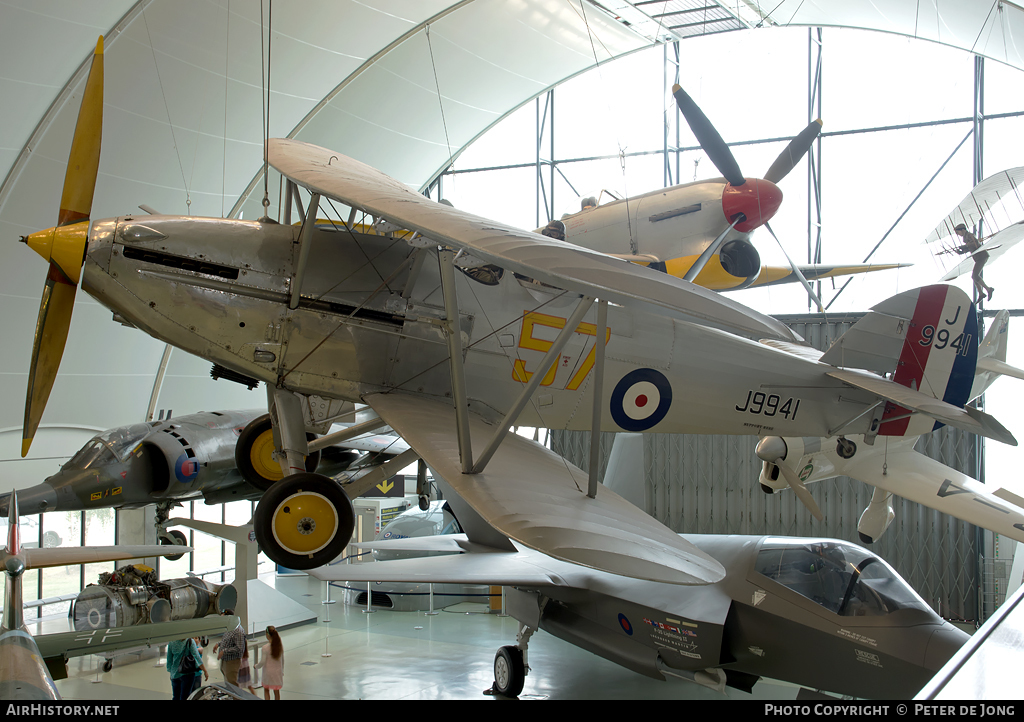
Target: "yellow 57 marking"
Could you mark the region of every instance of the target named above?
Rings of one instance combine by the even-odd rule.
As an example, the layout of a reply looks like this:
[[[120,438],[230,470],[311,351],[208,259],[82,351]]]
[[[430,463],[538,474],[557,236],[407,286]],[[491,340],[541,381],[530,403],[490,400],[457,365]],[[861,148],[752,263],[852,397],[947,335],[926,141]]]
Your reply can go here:
[[[550,349],[554,342],[533,336],[535,329],[539,326],[562,330],[566,323],[566,318],[534,312],[525,312],[518,345],[520,349],[535,350],[545,354]],[[578,334],[595,337],[595,343],[579,368],[565,386],[565,390],[577,390],[593,367],[596,356],[596,340],[597,332],[596,325],[592,323],[580,323],[574,331]],[[534,373],[525,370],[525,362],[518,358],[514,363],[513,378],[523,383],[528,382]],[[558,365],[557,360],[547,372],[541,382],[541,386],[550,386],[554,381]],[[607,344],[611,334],[611,328],[606,326],[605,344]]]

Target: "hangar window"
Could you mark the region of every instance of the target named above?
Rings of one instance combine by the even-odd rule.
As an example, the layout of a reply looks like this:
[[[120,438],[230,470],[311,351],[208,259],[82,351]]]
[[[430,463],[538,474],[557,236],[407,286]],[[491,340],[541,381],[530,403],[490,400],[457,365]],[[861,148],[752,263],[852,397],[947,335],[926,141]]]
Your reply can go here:
[[[905,608],[929,609],[925,602],[883,560],[861,548],[830,540],[809,540],[805,543],[794,544],[792,540],[767,539],[758,554],[755,569],[759,573],[811,600],[833,613],[843,616],[880,616]]]

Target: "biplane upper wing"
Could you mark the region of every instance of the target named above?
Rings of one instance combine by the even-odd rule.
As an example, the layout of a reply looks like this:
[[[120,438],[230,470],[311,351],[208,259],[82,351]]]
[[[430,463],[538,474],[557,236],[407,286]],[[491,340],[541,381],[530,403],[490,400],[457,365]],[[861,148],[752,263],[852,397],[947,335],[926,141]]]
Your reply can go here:
[[[454,408],[450,404],[393,392],[369,395],[362,400],[371,406],[474,511],[502,535],[556,559],[623,576],[675,584],[689,585],[715,583],[726,574],[720,563],[608,489],[600,489],[595,498],[587,497],[588,475],[538,443],[510,433],[504,440],[483,472],[472,474],[462,473]],[[490,438],[496,427],[470,412],[470,435],[481,443]]]
[[[418,233],[431,240],[472,254],[475,258],[568,291],[598,297],[620,305],[643,306],[649,310],[756,338],[777,338],[792,341],[801,340],[784,324],[692,283],[593,251],[474,215],[431,200],[372,167],[326,149],[290,139],[270,139],[268,151],[270,164],[285,176],[309,190],[367,212]]]

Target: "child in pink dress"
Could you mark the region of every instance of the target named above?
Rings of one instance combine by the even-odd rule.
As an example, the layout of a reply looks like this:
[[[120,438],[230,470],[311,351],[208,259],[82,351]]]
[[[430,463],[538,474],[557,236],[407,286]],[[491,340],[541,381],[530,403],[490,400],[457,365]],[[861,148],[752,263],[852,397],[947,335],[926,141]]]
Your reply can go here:
[[[275,627],[269,625],[266,630],[266,636],[269,642],[262,647],[260,661],[255,667],[262,670],[262,677],[265,701],[270,699],[270,690],[274,691],[274,700],[280,700],[280,691],[283,685],[283,674],[284,664],[283,645],[280,637]]]

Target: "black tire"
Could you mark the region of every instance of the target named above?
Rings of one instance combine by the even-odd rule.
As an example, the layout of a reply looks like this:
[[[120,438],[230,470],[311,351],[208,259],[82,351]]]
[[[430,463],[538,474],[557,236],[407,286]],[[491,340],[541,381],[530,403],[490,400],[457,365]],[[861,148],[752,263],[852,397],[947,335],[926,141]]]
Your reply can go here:
[[[161,535],[158,542],[162,545],[167,545],[188,546],[188,541],[187,536],[179,530],[164,531],[165,536]],[[169,561],[176,561],[181,559],[185,553],[174,555],[170,555],[163,557]]]
[[[269,413],[253,419],[242,431],[236,443],[235,452],[235,462],[244,480],[262,491],[266,491],[275,483],[283,478],[283,474],[278,463],[270,456],[274,450],[272,421]],[[305,470],[310,473],[315,472],[319,465],[321,456],[320,450],[305,458]],[[312,441],[317,438],[315,434],[307,432],[307,440]]]
[[[262,550],[274,562],[290,569],[305,570],[325,565],[336,558],[350,541],[354,527],[354,511],[351,501],[340,484],[326,476],[310,473],[300,473],[288,477],[276,483],[265,493],[257,506],[253,521],[255,536]]]
[[[494,663],[494,680],[493,691],[507,697],[516,697],[521,693],[525,682],[525,668],[522,651],[514,646],[502,646],[496,653]]]
[[[112,660],[108,659],[102,664],[103,672],[107,673],[111,671],[113,666]]]

